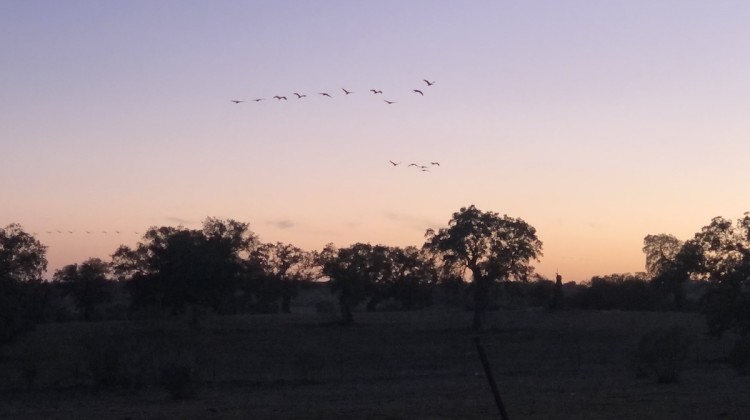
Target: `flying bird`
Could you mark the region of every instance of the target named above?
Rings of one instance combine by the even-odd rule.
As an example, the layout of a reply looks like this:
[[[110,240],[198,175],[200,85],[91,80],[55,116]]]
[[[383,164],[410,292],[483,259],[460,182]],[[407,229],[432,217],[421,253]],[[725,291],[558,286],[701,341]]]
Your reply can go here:
[[[431,162],[430,161],[431,165],[437,166],[440,166],[440,163],[438,162]]]
[[[347,89],[343,88],[342,89],[345,93],[347,95],[353,93],[354,93],[354,92],[346,90]]]
[[[116,230],[115,231],[116,234],[120,234],[120,231]]]
[[[393,104],[398,103],[393,101],[384,100],[386,103],[390,105],[391,104]]]
[[[400,164],[402,162],[399,162],[397,163],[390,160],[388,161],[394,166],[396,166]]]
[[[409,167],[413,166],[417,167],[418,165],[414,163],[411,163],[407,166]]]
[[[423,96],[424,96],[424,93],[420,90],[417,89],[413,89],[413,92],[418,93]]]
[[[381,90],[371,89],[369,90],[375,94],[382,94],[383,92]]]
[[[282,100],[287,100],[287,97],[285,96],[274,96],[275,99],[279,100],[284,99]]]
[[[253,99],[253,101],[258,102],[263,101],[261,100],[265,100],[262,98],[256,98],[258,99]]]
[[[85,231],[86,234],[91,234],[91,232],[89,231]]]
[[[431,86],[436,82],[434,81],[430,82],[429,80],[425,79],[422,80],[428,85],[426,86]]]
[[[302,94],[300,94],[295,92],[294,95],[296,95],[298,98],[299,99],[306,97],[308,95]]]
[[[243,100],[229,100],[232,102],[236,104],[239,104],[245,101]]]
[[[323,92],[319,93],[320,95],[325,96],[331,98],[331,95],[327,93]]]
[[[422,172],[430,172],[429,169],[423,169],[425,168],[421,169]]]

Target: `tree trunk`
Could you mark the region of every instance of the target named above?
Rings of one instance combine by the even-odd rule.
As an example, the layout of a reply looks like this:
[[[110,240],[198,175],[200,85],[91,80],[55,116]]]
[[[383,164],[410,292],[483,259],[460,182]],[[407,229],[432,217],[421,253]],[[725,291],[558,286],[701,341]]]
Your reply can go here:
[[[474,296],[474,317],[472,327],[475,331],[479,331],[484,323],[485,315],[489,296],[488,295],[489,290],[488,289],[484,278],[483,278],[478,270],[473,270]]]

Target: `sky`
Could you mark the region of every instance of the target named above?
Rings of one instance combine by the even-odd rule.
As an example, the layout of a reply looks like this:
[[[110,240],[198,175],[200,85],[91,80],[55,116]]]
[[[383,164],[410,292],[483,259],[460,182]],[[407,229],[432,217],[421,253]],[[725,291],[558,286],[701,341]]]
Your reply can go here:
[[[750,2],[674,0],[402,1],[16,1],[0,1],[0,226],[18,222],[48,247],[49,272],[93,257],[108,258],[120,244],[134,246],[150,226],[200,227],[206,216],[243,221],[265,242],[284,241],[312,251],[330,242],[342,247],[358,242],[399,246],[424,244],[425,229],[446,227],[453,212],[473,204],[482,210],[521,218],[536,228],[545,255],[535,265],[538,273],[551,278],[558,270],[566,281],[585,281],[596,275],[644,271],[643,237],[665,232],[686,240],[717,215],[735,219],[750,209],[750,53]],[[428,173],[407,164],[428,165]]]

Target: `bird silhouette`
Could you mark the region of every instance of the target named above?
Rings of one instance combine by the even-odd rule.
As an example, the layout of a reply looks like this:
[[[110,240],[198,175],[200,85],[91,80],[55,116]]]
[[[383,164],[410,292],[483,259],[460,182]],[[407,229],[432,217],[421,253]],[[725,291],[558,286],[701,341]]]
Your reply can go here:
[[[413,166],[417,167],[418,165],[415,163],[411,163],[407,166],[409,167]]]
[[[253,101],[258,102],[265,100],[262,98],[255,98],[257,99],[253,99]]]
[[[393,104],[398,103],[393,101],[384,100],[386,103],[390,105],[391,104]]]
[[[73,231],[68,231],[69,234],[73,234]]]
[[[389,161],[393,166],[397,166],[401,163],[399,162],[397,163],[390,160]]]
[[[274,96],[275,99],[280,100],[287,100],[287,97],[285,96]]]
[[[308,95],[300,94],[295,92],[294,95],[296,95],[298,98],[299,99],[306,97]]]
[[[431,86],[436,82],[434,81],[430,82],[429,80],[425,79],[422,80],[428,85],[426,86]]]
[[[120,234],[120,231],[116,230],[115,231],[116,234]]]
[[[382,94],[383,92],[381,90],[371,89],[369,90],[375,94]]]
[[[86,234],[91,234],[91,232],[89,231],[85,231]]]
[[[422,172],[430,172],[429,169],[423,169],[425,168],[421,169]]]
[[[440,166],[440,163],[438,162],[430,162],[430,164],[436,166]]]
[[[331,95],[327,93],[323,92],[319,93],[320,95],[325,96],[331,98]]]
[[[423,96],[424,96],[424,93],[420,90],[417,89],[413,89],[413,92],[418,93]]]
[[[349,91],[344,88],[342,88],[342,89],[346,95],[348,95],[355,92],[352,91]]]
[[[245,101],[241,100],[232,100],[230,101],[236,104],[239,104]]]

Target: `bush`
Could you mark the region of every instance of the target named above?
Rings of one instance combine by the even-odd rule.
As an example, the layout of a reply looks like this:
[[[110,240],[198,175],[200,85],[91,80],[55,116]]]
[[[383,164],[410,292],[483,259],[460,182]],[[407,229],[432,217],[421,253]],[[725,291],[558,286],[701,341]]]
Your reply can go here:
[[[635,357],[636,374],[641,377],[655,374],[658,383],[673,383],[678,381],[689,351],[691,340],[683,328],[673,327],[669,329],[656,329],[645,334],[639,342]]]

